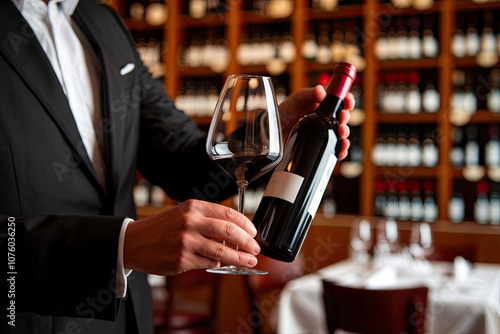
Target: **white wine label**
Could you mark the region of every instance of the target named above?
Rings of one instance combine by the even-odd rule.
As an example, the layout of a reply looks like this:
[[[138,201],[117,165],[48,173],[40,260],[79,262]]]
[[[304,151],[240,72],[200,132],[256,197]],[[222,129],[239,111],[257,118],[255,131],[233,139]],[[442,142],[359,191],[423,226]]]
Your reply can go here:
[[[275,171],[272,176],[268,184],[264,193],[263,197],[273,197],[282,199],[289,202],[293,204],[296,198],[304,179],[302,176],[288,172],[279,171]]]
[[[334,168],[337,161],[336,155],[331,154],[326,165],[326,167],[321,178],[313,198],[309,207],[308,211],[311,215],[313,219],[318,209],[320,204],[324,193]]]

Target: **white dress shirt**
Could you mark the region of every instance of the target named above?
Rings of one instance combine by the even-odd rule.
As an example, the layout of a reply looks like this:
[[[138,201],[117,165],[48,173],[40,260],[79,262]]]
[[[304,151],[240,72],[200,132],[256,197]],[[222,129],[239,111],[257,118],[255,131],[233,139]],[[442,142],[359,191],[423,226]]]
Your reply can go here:
[[[105,188],[104,140],[102,128],[101,93],[101,64],[90,43],[76,24],[72,23],[71,16],[74,12],[78,4],[78,0],[50,0],[48,4],[40,0],[12,0],[32,29],[49,60],[66,96],[83,143],[101,185]],[[130,219],[125,219],[120,234],[118,253],[116,295],[119,299],[126,295],[126,275],[123,265],[123,252],[125,232]]]

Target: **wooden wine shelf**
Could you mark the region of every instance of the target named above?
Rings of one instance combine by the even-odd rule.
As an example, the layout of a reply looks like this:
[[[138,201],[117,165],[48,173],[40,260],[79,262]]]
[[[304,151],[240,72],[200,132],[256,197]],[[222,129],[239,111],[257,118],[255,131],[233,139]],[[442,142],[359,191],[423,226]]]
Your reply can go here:
[[[324,20],[339,19],[358,18],[362,17],[363,13],[363,9],[361,5],[341,5],[336,11],[330,12],[323,12],[313,9],[306,9],[305,13],[305,17],[309,20]]]
[[[435,1],[433,7],[424,11],[412,9],[398,9],[380,0],[364,0],[362,5],[341,5],[337,11],[325,13],[309,8],[310,0],[296,0],[294,12],[288,17],[280,19],[271,19],[257,12],[243,10],[244,3],[240,0],[225,0],[226,12],[210,14],[200,19],[192,19],[183,12],[186,6],[182,0],[164,0],[170,12],[168,22],[162,27],[155,27],[125,19],[130,29],[138,31],[153,31],[164,28],[164,61],[168,72],[163,78],[168,93],[172,96],[176,95],[184,78],[200,77],[213,78],[220,77],[221,84],[228,75],[236,73],[267,74],[266,66],[240,66],[237,61],[237,51],[243,34],[249,25],[280,24],[293,35],[296,45],[297,57],[293,63],[287,65],[284,78],[288,81],[288,92],[292,93],[312,83],[311,78],[324,71],[331,72],[336,64],[321,64],[303,59],[300,55],[300,45],[309,29],[317,25],[318,21],[325,21],[333,24],[333,20],[352,19],[363,23],[359,27],[362,38],[362,54],[366,61],[366,67],[360,76],[363,93],[363,108],[365,112],[365,119],[360,128],[361,146],[366,157],[363,162],[363,172],[359,178],[359,215],[370,216],[374,214],[374,179],[389,173],[401,176],[407,175],[408,170],[397,168],[375,167],[369,157],[375,144],[379,124],[434,124],[440,135],[439,146],[439,165],[434,168],[415,168],[412,175],[421,178],[435,178],[439,221],[435,226],[446,225],[449,198],[451,197],[452,185],[455,178],[462,179],[461,172],[450,167],[449,157],[452,125],[449,120],[450,98],[452,91],[451,77],[455,69],[477,69],[481,71],[488,71],[477,64],[475,57],[455,58],[451,53],[451,41],[455,30],[456,16],[469,11],[479,11],[500,10],[500,1],[480,4],[467,0],[447,0]],[[393,71],[430,70],[435,71],[437,88],[441,96],[441,108],[438,113],[400,114],[385,114],[377,111],[376,91],[379,73]],[[415,60],[378,60],[374,52],[379,29],[381,25],[392,25],[396,19],[413,16],[425,17],[430,15],[436,18],[435,34],[438,40],[440,53],[438,57]],[[220,27],[227,41],[230,54],[229,66],[224,73],[216,73],[209,68],[196,68],[178,67],[177,60],[185,36],[190,33],[185,28],[209,28]],[[479,110],[469,121],[473,124],[500,124],[500,115],[484,110]],[[128,16],[124,0],[109,0],[122,16]],[[193,117],[197,123],[205,126],[210,123],[210,117]],[[338,167],[334,175],[339,176]],[[471,230],[477,227],[471,223]],[[500,66],[498,61],[495,67]]]
[[[146,31],[163,30],[164,27],[162,25],[158,26],[156,26],[150,25],[143,21],[135,21],[124,17],[124,21],[129,30],[134,31]]]
[[[272,24],[289,22],[291,21],[291,17],[277,18],[270,18],[260,13],[256,12],[248,11],[250,12],[244,12],[242,16],[242,23],[245,24]]]
[[[433,113],[421,112],[416,114],[400,113],[385,113],[377,111],[376,115],[378,123],[391,124],[435,124],[438,118],[438,113]]]
[[[407,59],[409,60],[384,60],[378,62],[378,66],[380,70],[407,70],[430,69],[434,69],[438,68],[439,64],[439,57],[434,58],[425,58],[417,60]]]
[[[500,113],[494,113],[487,110],[478,110],[471,118],[470,123],[474,124],[481,123],[491,123],[500,124]]]
[[[390,4],[383,4],[379,5],[380,14],[385,16],[389,15],[394,16],[402,16],[423,15],[427,15],[434,14],[438,13],[442,11],[442,1],[435,1],[433,6],[426,10],[417,10],[413,8],[405,8],[403,9],[394,7]]]
[[[184,15],[180,15],[179,23],[180,27],[185,28],[213,27],[222,26],[225,24],[224,13],[213,13],[215,14],[210,14],[202,18],[198,19],[194,19],[188,16]]]
[[[195,67],[179,66],[178,69],[180,78],[181,77],[209,77],[213,76],[214,77],[220,76],[223,74],[214,72],[211,68],[207,67]]]
[[[414,167],[404,166],[398,167],[376,166],[375,169],[375,175],[380,178],[381,177],[394,179],[395,178],[413,179],[418,178],[436,178],[436,168],[426,167]]]
[[[455,10],[458,11],[475,11],[492,10],[496,10],[500,9],[500,1],[497,1],[493,0],[483,3],[477,3],[470,1],[469,1],[460,0],[455,2]]]
[[[486,68],[484,69],[492,68],[500,66],[500,61],[497,61],[497,63],[490,67],[481,67],[477,62],[476,58],[474,57],[468,57],[458,58],[454,57],[453,59],[454,63],[455,66],[459,68]]]
[[[240,67],[240,71],[241,73],[250,74],[254,74],[269,75],[265,65],[253,65],[251,66],[242,66]],[[292,70],[292,65],[288,64],[285,69],[283,73],[286,74],[291,72]]]

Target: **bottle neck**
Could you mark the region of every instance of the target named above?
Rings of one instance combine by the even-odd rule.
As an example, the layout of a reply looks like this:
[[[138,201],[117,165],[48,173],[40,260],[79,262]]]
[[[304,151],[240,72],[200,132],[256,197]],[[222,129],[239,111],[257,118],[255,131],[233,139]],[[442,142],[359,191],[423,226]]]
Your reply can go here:
[[[324,117],[331,119],[338,119],[340,111],[343,109],[343,101],[338,97],[337,96],[328,94],[324,100],[322,102],[316,111],[318,114]]]

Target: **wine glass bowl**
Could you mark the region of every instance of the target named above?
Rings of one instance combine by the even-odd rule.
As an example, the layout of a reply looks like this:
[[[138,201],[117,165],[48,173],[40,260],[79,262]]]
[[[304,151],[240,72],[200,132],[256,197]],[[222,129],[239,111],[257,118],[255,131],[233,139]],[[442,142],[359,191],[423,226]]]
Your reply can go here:
[[[432,254],[434,250],[432,232],[429,223],[414,223],[411,228],[409,250],[412,255],[415,259],[421,260],[425,260],[428,256]]]
[[[373,235],[371,223],[366,219],[357,219],[352,222],[351,230],[350,245],[351,248],[354,252],[355,257],[362,262],[366,262],[366,256],[371,248],[373,243]]]
[[[243,214],[244,200],[244,193],[248,184],[272,169],[281,161],[283,146],[281,128],[278,113],[278,108],[272,83],[269,77],[254,75],[237,74],[228,77],[220,94],[211,123],[206,144],[206,150],[210,158],[232,178],[238,184],[238,210]],[[268,273],[249,268],[244,268],[233,266],[227,266],[222,268],[208,269],[208,272],[236,274],[264,274]]]
[[[377,223],[377,231],[378,229],[377,238],[377,243],[376,247],[378,253],[382,255],[387,254],[392,254],[397,253],[400,249],[399,239],[399,235],[397,223],[394,219],[388,218]]]

